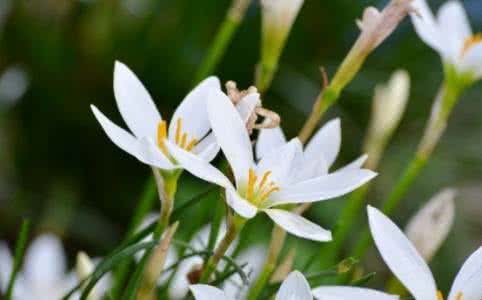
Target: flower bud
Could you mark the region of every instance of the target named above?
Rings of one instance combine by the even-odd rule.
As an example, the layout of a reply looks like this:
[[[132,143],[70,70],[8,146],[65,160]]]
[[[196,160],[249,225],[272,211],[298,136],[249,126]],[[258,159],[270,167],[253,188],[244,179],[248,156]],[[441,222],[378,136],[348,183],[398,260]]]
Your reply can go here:
[[[423,258],[427,261],[431,260],[447,237],[453,223],[455,211],[454,199],[456,195],[456,191],[453,189],[447,188],[437,194],[425,205],[417,213],[409,222],[405,230],[407,236],[412,242]]]
[[[370,168],[376,168],[378,161],[385,146],[392,134],[399,124],[405,110],[409,98],[410,84],[410,78],[408,73],[403,70],[397,70],[392,76],[387,84],[381,84],[376,87],[372,107],[372,114],[368,134],[365,143],[365,150],[369,157],[368,164]]]
[[[304,0],[262,0],[262,38],[261,61],[257,71],[257,87],[262,93],[269,86],[277,67],[278,61],[292,26],[303,4]]]

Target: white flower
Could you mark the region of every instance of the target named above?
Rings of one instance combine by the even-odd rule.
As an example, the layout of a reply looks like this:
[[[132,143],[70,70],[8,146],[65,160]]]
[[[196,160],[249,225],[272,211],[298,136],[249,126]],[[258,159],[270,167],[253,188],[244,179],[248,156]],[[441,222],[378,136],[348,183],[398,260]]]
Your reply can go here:
[[[452,227],[455,215],[455,209],[454,198],[457,192],[453,189],[447,188],[438,193],[429,200],[411,219],[406,227],[405,231],[406,235],[413,244],[424,259],[428,262],[433,257],[447,237]]]
[[[453,66],[460,73],[467,73],[477,79],[482,77],[482,34],[473,34],[468,18],[462,4],[458,1],[449,1],[442,6],[439,11],[437,17],[434,16],[425,0],[414,0],[412,5],[417,12],[411,15],[415,29],[421,39],[428,45],[440,54],[444,62]]]
[[[283,44],[303,4],[304,0],[261,0],[262,8],[262,25],[264,38],[268,40],[273,40],[270,36],[274,36],[276,40]]]
[[[339,119],[335,119],[326,123],[313,137],[306,146],[302,154],[301,152],[295,164],[298,164],[296,171],[290,174],[293,181],[310,179],[323,176],[327,176],[339,153],[341,146],[341,128]],[[263,157],[271,154],[287,144],[287,142],[281,127],[270,129],[261,129],[256,146],[256,155],[258,159],[262,159]],[[364,154],[351,163],[331,174],[345,172],[350,172],[354,170],[359,170],[368,157]]]
[[[312,300],[313,298],[311,292],[310,287],[305,277],[299,271],[294,271],[285,279],[276,295],[275,300]],[[225,292],[215,287],[207,285],[197,284],[199,285],[191,285],[190,288],[196,300],[231,300],[235,298],[228,297]]]
[[[376,245],[384,261],[395,275],[405,286],[416,300],[442,300],[443,296],[437,289],[433,276],[427,264],[417,251],[413,245],[395,224],[378,210],[369,206],[368,209],[370,229]],[[482,300],[482,246],[466,260],[455,279],[447,300]]]
[[[219,149],[212,134],[209,134],[210,127],[206,110],[206,100],[208,93],[211,89],[220,89],[219,80],[215,77],[210,77],[206,79],[187,95],[175,112],[169,125],[161,117],[149,93],[131,70],[121,62],[116,62],[114,73],[114,91],[118,109],[132,134],[116,125],[107,118],[93,104],[91,107],[94,114],[106,133],[113,143],[142,162],[161,169],[172,170],[180,167],[173,160],[165,144],[168,139],[177,148],[189,151],[208,161],[212,160],[216,155]]]
[[[49,234],[44,234],[35,239],[27,250],[22,270],[18,273],[13,296],[15,300],[45,300],[60,299],[72,288],[76,285],[78,281],[74,272],[66,273],[66,258],[64,250],[60,241],[56,236]],[[6,244],[0,243],[0,288],[5,291],[11,271],[12,271],[13,259],[9,250]],[[107,289],[107,281],[101,280],[96,287],[99,294]]]
[[[219,185],[226,189],[226,200],[236,213],[245,218],[253,218],[258,211],[263,211],[275,222],[287,231],[297,236],[318,241],[328,241],[332,239],[330,232],[294,213],[281,209],[273,208],[280,205],[313,202],[333,198],[349,192],[363,184],[375,176],[372,171],[356,169],[313,178],[308,180],[299,180],[291,174],[298,174],[301,167],[298,163],[301,157],[302,149],[301,144],[298,139],[294,139],[276,151],[264,156],[258,163],[254,160],[252,146],[248,133],[242,120],[233,105],[225,94],[219,91],[212,91],[208,101],[208,114],[214,134],[230,165],[235,179],[235,185],[220,171],[204,160],[167,142],[167,146],[177,161],[187,170],[197,177]]]

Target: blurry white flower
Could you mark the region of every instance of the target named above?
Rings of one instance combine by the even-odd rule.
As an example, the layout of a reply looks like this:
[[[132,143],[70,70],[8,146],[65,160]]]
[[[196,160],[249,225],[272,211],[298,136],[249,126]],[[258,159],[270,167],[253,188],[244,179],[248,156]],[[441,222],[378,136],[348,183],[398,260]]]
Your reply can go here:
[[[0,3],[0,35],[8,15],[10,13],[12,5],[12,1],[10,0],[2,0]]]
[[[177,267],[174,275],[168,289],[168,293],[171,299],[177,300],[178,299],[183,299],[189,291],[189,286],[190,284],[188,276],[190,273],[198,268],[202,267],[204,261],[202,257],[195,255],[197,256],[192,256],[181,261]],[[211,228],[211,224],[203,227],[200,231],[195,234],[189,243],[190,248],[183,254],[187,255],[192,252],[199,251],[204,251],[207,247]],[[226,232],[226,224],[222,223],[219,231],[217,245]],[[226,255],[231,255],[236,247],[237,241],[235,241],[229,248]],[[165,266],[168,267],[171,265],[168,261]]]
[[[29,82],[27,74],[24,69],[18,66],[14,66],[7,69],[0,77],[0,106],[9,106],[15,103],[23,96],[27,89]]]
[[[473,34],[468,18],[462,4],[458,1],[449,1],[441,7],[436,18],[434,16],[425,0],[413,0],[413,6],[417,13],[412,14],[412,21],[419,36],[424,42],[439,53],[444,62],[454,67],[458,73],[471,75],[474,81],[482,77],[482,34]]]
[[[76,262],[76,267],[75,272],[76,270],[77,278],[78,282],[85,280],[94,272],[95,268],[95,264],[85,252],[78,252]],[[100,300],[102,296],[111,285],[111,279],[110,274],[106,274],[90,292],[87,298],[89,300]],[[86,281],[83,285],[85,286]]]
[[[262,270],[266,255],[266,248],[262,246],[251,246],[244,250],[238,255],[236,256],[235,260],[238,265],[247,265],[243,269],[248,276],[251,283],[255,283],[252,281],[259,276]],[[231,299],[244,299],[247,297],[247,293],[250,287],[244,284],[238,273],[229,278],[229,280],[224,284],[223,289],[225,294]]]
[[[408,238],[414,245],[417,250],[426,261],[430,261],[436,253],[442,244],[446,239],[452,227],[455,214],[455,210],[454,199],[456,195],[456,190],[447,188],[438,193],[426,204],[422,208],[408,223],[406,227],[405,232]]]
[[[45,234],[36,238],[27,250],[25,256],[23,267],[18,274],[14,289],[13,297],[17,300],[46,300],[59,299],[78,283],[76,276],[73,272],[66,273],[66,256],[60,240],[56,236],[49,234]],[[0,243],[0,287],[4,292],[11,272],[12,271],[13,259],[6,244]],[[98,292],[105,292],[106,287],[102,288],[102,281],[97,284]]]
[[[370,229],[376,245],[383,259],[390,269],[395,275],[405,286],[416,300],[439,300],[444,299],[442,295],[437,289],[435,281],[429,267],[413,245],[399,228],[387,217],[378,210],[369,206],[368,210]],[[447,300],[471,300],[482,299],[482,246],[466,260],[455,279]]]
[[[148,92],[132,71],[122,63],[116,61],[114,73],[114,91],[118,109],[132,134],[114,124],[98,110],[95,106],[91,106],[93,112],[106,133],[113,143],[142,162],[161,169],[172,170],[180,167],[172,158],[166,145],[167,140],[171,142],[173,147],[191,152],[203,159],[209,161],[215,157],[219,149],[212,134],[209,134],[210,126],[207,115],[206,104],[208,93],[211,89],[220,90],[219,80],[215,77],[209,77],[202,82],[188,94],[176,110],[168,127],[167,122],[163,120]]]
[[[240,216],[247,219],[252,218],[260,211],[267,213],[272,220],[287,231],[297,236],[317,241],[328,241],[332,239],[330,232],[298,215],[286,210],[273,208],[280,205],[313,202],[337,197],[347,193],[365,183],[376,175],[372,171],[359,169],[352,169],[306,180],[293,176],[300,167],[299,163],[302,153],[302,147],[299,139],[294,139],[276,151],[264,156],[259,162],[254,161],[252,146],[246,127],[229,98],[223,93],[219,91],[212,91],[208,101],[208,113],[212,128],[217,140],[230,164],[235,180],[235,185],[220,171],[206,161],[188,152],[173,146],[171,142],[165,143],[177,161],[188,171],[200,178],[219,185],[225,188],[227,204]]]
[[[310,287],[306,279],[303,274],[297,271],[293,271],[285,280],[282,284],[274,300],[312,300],[313,298],[311,292]],[[199,285],[191,285],[190,289],[194,296],[196,300],[230,300],[235,299],[230,297],[223,291],[215,287],[207,285],[197,284]]]
[[[296,162],[297,166],[290,175],[293,181],[307,180],[323,176],[327,176],[339,153],[341,146],[341,130],[340,121],[338,118],[328,122],[321,128],[317,132],[304,148],[303,153],[300,152]],[[285,136],[281,128],[277,127],[272,129],[265,129],[261,130],[256,144],[256,155],[259,161],[266,156],[271,155],[287,144]],[[344,171],[349,173],[354,170],[360,170],[367,157],[363,155],[351,163],[330,174],[343,174]]]

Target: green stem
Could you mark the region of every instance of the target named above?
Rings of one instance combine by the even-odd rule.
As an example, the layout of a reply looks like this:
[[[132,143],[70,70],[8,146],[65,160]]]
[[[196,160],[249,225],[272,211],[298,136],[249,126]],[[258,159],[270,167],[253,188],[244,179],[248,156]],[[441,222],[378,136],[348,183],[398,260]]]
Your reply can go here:
[[[249,291],[248,300],[256,300],[261,293],[275,269],[277,265],[278,258],[283,246],[286,236],[286,231],[279,226],[275,225],[272,232],[272,235],[268,252],[268,255],[263,266],[262,272],[253,286]]]
[[[230,8],[207,54],[197,72],[195,78],[195,83],[199,82],[212,73],[220,61],[226,51],[226,49],[232,39],[233,36],[240,24],[245,14],[251,0],[234,0],[232,3]]]
[[[228,223],[227,230],[223,238],[213,254],[206,263],[203,268],[203,272],[200,279],[199,283],[206,283],[210,280],[211,276],[215,271],[219,262],[223,257],[231,244],[236,238],[238,234],[242,228],[246,220],[236,215]]]
[[[30,221],[26,218],[22,223],[20,230],[19,237],[16,244],[14,261],[11,272],[5,297],[6,300],[11,300],[13,296],[13,292],[17,275],[19,270],[22,263],[27,241],[30,228]]]

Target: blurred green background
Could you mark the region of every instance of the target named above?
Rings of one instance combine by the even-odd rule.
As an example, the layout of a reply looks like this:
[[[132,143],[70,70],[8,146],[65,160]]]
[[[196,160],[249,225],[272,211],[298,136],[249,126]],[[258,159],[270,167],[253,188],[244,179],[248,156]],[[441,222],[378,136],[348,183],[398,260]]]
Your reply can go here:
[[[61,235],[71,256],[81,249],[95,256],[104,254],[118,243],[125,233],[137,201],[150,172],[148,168],[114,146],[106,137],[90,111],[89,104],[94,103],[113,120],[122,125],[120,116],[115,107],[112,86],[112,72],[115,59],[124,62],[139,76],[155,100],[163,116],[169,117],[177,105],[193,86],[193,78],[229,5],[229,0],[190,1],[186,0],[0,0],[0,74],[9,74],[0,87],[0,238],[14,242],[22,216],[32,218],[37,232],[52,231]],[[324,121],[337,116],[342,118],[343,142],[339,165],[358,157],[369,116],[374,85],[385,81],[396,68],[406,68],[412,76],[412,90],[407,112],[387,151],[369,201],[375,204],[384,199],[416,147],[442,77],[440,58],[417,38],[410,23],[407,19],[400,27],[369,59],[361,72],[343,94],[338,105],[327,114]],[[393,219],[401,225],[434,193],[446,186],[459,187],[455,228],[432,264],[440,285],[445,291],[465,257],[478,247],[482,239],[482,85],[478,84],[466,92],[451,118],[448,130],[431,161],[411,189]],[[367,5],[382,6],[388,1],[360,0],[306,0],[291,34],[272,87],[264,98],[264,106],[279,112],[285,132],[291,137],[300,129],[320,88],[319,66],[324,65],[329,75],[334,72],[358,34],[354,21]],[[235,80],[241,88],[251,85],[259,53],[260,27],[260,1],[253,1],[243,22],[215,73],[222,81]],[[209,221],[216,194],[211,195],[182,214],[180,237],[186,239],[198,228]],[[343,199],[317,204],[306,216],[328,228],[332,227]],[[271,225],[265,216],[256,218],[245,230],[245,242],[267,243]],[[185,173],[177,202],[181,203],[207,187]],[[482,29],[482,2],[478,0],[463,1],[475,29]],[[318,244],[289,237],[289,242],[299,251],[316,251]],[[378,254],[369,270],[380,270]],[[442,1],[429,1],[435,9]]]

